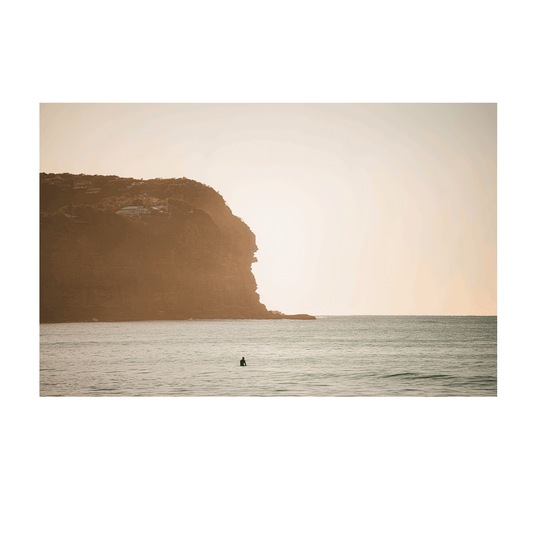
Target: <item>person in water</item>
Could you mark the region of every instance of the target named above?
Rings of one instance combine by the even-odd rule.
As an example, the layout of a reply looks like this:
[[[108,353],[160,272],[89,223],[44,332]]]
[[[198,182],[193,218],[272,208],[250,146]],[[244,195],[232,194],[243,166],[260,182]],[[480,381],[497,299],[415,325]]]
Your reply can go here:
[[[244,357],[242,357],[242,359],[240,361],[240,366],[247,366],[246,362]]]

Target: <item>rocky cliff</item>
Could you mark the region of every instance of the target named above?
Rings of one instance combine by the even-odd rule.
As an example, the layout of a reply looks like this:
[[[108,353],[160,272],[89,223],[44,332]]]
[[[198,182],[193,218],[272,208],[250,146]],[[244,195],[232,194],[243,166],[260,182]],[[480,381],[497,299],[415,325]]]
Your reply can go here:
[[[220,194],[210,187],[185,178],[142,180],[112,176],[94,176],[63,174],[40,174],[40,322],[150,320],[170,320],[196,318],[252,318],[269,319],[290,318],[307,319],[309,315],[285,315],[267,310],[260,300],[251,267],[256,249],[255,236],[247,225],[232,213]]]

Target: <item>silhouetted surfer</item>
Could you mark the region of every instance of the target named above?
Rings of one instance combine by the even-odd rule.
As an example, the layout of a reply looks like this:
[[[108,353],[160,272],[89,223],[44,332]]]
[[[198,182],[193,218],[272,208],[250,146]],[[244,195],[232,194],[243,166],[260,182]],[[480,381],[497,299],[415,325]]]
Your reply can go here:
[[[246,362],[244,357],[242,357],[242,359],[240,361],[240,366],[247,366]]]

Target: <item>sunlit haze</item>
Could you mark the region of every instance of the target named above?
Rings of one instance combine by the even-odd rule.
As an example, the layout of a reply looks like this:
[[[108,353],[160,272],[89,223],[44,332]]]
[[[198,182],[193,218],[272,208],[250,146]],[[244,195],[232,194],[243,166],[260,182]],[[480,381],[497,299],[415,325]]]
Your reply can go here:
[[[220,192],[235,215],[243,219],[255,234],[259,251],[253,269],[261,299],[267,308],[287,313],[344,314],[496,315],[496,104],[41,104],[40,171],[52,173],[115,175],[140,179],[184,177],[207,184]]]

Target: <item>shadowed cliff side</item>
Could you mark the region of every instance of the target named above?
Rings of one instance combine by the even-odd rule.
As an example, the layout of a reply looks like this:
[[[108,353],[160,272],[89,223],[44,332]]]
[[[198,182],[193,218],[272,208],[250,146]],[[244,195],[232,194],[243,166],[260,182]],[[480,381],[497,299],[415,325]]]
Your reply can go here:
[[[242,220],[234,216],[220,194],[210,187],[185,178],[157,179],[145,181],[113,176],[94,176],[63,174],[40,174],[40,321],[48,322],[86,321],[96,319],[102,321],[234,318],[269,319],[313,319],[308,315],[286,315],[268,310],[260,301],[251,267],[257,250],[254,234]]]

